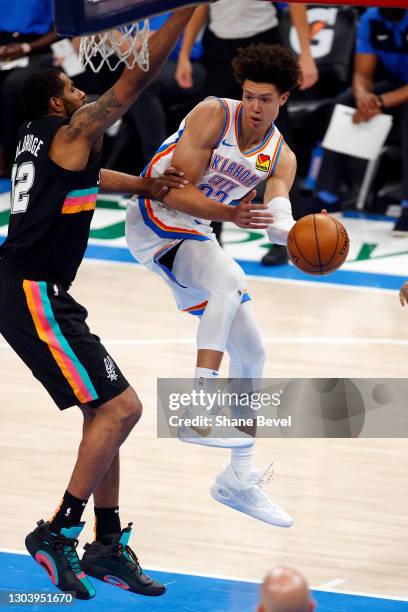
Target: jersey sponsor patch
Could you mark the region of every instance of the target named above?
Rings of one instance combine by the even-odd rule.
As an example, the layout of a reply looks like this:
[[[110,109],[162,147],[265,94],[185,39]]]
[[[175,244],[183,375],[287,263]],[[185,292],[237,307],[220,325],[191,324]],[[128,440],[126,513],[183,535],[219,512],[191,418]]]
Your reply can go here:
[[[267,172],[269,172],[271,163],[271,159],[269,155],[266,155],[261,153],[257,155],[256,164],[256,169],[260,171]]]

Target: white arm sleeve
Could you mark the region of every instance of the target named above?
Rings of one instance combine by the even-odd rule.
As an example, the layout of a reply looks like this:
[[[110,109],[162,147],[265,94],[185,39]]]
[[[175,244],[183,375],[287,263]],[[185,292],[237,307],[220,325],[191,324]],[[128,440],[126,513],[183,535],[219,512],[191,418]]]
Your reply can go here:
[[[295,220],[293,219],[291,205],[289,199],[282,197],[275,197],[268,204],[270,213],[272,213],[274,220],[273,224],[267,229],[267,233],[269,240],[273,243],[281,245],[286,245],[289,232],[295,223]]]

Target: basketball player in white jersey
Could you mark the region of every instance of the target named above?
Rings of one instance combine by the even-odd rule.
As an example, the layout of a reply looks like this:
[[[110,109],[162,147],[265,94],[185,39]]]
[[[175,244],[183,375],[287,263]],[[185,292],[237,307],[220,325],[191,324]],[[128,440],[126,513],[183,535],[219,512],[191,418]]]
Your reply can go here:
[[[285,245],[289,230],[294,223],[289,197],[296,170],[296,158],[273,123],[299,80],[299,69],[296,55],[279,45],[253,44],[239,51],[233,62],[234,74],[243,87],[243,100],[208,98],[195,107],[181,124],[178,132],[165,141],[144,171],[145,176],[155,176],[162,173],[170,164],[183,171],[190,182],[183,190],[171,189],[163,203],[140,197],[128,205],[126,233],[128,247],[136,259],[161,276],[172,290],[179,309],[200,316],[197,338],[197,358],[196,377],[198,386],[211,387],[211,379],[217,377],[224,352],[228,351],[230,359],[229,378],[262,379],[265,350],[249,296],[246,292],[246,280],[243,270],[218,244],[213,235],[210,220],[234,220],[234,207],[229,205],[249,194],[250,202],[256,184],[266,181],[264,204],[273,215],[273,223],[267,230],[271,242]],[[260,471],[254,469],[253,452],[253,438],[246,437],[225,439],[199,435],[191,430],[182,434],[185,441],[212,446],[231,447],[232,462],[217,478],[211,490],[213,497],[219,501],[268,523],[288,528],[294,520],[271,500],[262,489]]]

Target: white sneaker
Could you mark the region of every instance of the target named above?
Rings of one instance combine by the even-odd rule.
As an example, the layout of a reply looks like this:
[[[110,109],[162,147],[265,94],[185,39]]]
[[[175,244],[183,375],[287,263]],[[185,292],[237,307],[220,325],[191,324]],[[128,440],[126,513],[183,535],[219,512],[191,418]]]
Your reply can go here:
[[[228,434],[231,434],[231,429],[225,428],[226,437],[222,436],[223,431],[221,427],[217,427],[217,437],[211,437],[212,427],[195,427],[183,425],[178,429],[177,435],[180,441],[188,443],[201,445],[210,447],[223,448],[243,448],[252,446],[255,442],[254,438],[248,435],[243,432],[239,431],[239,437],[228,437]]]
[[[261,470],[252,470],[245,480],[238,479],[230,464],[217,477],[210,490],[212,497],[216,500],[230,507],[269,524],[281,527],[290,527],[293,523],[293,519],[287,512],[271,501],[271,500],[262,488],[272,477],[268,473],[269,467],[262,476]]]

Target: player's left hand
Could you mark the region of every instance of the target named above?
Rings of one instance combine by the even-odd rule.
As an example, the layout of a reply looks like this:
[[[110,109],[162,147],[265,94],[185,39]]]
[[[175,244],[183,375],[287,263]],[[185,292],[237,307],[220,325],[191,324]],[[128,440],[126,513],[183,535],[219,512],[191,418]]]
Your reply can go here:
[[[408,282],[405,282],[400,289],[399,293],[399,297],[401,305],[401,306],[405,306],[405,304],[408,304]]]
[[[162,201],[162,200],[171,188],[181,189],[188,184],[188,180],[184,178],[184,173],[170,165],[163,174],[156,178],[150,177],[150,196],[157,201]]]

